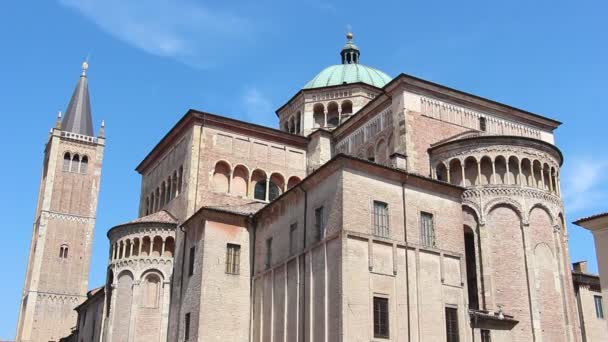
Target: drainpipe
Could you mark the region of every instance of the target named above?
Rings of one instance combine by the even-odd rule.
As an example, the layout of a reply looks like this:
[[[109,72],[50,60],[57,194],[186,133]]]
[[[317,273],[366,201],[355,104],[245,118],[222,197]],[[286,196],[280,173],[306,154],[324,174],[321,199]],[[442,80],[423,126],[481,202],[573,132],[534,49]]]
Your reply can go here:
[[[307,191],[303,189],[300,184],[300,188],[304,193],[304,209],[303,232],[303,252],[306,248],[307,228],[308,197]],[[302,259],[304,270],[302,279],[304,286],[302,293],[303,299],[302,312],[302,318],[304,323],[306,323],[306,272],[306,260],[305,253],[302,254]],[[303,336],[302,341],[306,341],[306,324],[303,324],[302,332]],[[300,272],[299,268],[297,272]],[[310,321],[309,324],[313,324]],[[312,265],[309,266],[312,267]]]
[[[405,250],[406,286],[406,293],[407,321],[408,333],[407,340],[411,342],[411,329],[410,302],[409,273],[408,250],[407,227],[407,221],[406,198],[405,185],[408,178],[408,174],[405,174],[406,179],[402,184],[402,193],[403,213],[404,241],[406,246]]]
[[[184,268],[186,251],[186,247],[187,233],[184,228],[184,227],[180,225],[179,228],[183,234],[182,255],[181,267],[180,280],[180,286],[179,290],[180,294],[179,302],[179,308],[177,312],[177,330],[175,333],[179,339],[180,333],[179,333],[182,321],[181,316],[181,310],[183,302],[183,292],[184,272]]]
[[[248,223],[252,235],[252,239],[249,240],[254,243],[250,243],[250,299],[250,308],[249,331],[249,341],[252,341],[253,335],[253,324],[255,301],[254,290],[255,282],[254,284],[255,258],[256,230],[256,221],[254,216],[250,214],[249,216]]]

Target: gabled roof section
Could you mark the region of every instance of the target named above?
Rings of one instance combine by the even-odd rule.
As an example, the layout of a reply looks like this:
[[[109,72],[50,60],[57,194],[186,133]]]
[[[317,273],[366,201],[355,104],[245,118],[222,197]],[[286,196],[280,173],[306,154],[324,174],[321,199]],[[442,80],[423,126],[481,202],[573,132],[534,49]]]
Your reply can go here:
[[[65,131],[88,136],[94,136],[94,132],[92,122],[92,117],[86,72],[88,65],[89,64],[83,63],[83,70],[81,75],[75,88],[67,108],[60,128]]]

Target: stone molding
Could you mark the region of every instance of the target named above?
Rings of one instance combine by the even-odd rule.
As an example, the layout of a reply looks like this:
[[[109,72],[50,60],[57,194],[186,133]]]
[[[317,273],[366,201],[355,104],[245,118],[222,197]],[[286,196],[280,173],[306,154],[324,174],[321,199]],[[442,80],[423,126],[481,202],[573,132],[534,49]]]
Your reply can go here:
[[[47,219],[55,219],[68,221],[72,221],[80,223],[95,223],[95,217],[90,217],[75,215],[64,213],[53,212],[44,210],[41,213],[42,218]]]
[[[145,236],[149,236],[150,238],[154,238],[154,236],[169,237],[175,237],[175,230],[177,226],[176,224],[168,223],[146,222],[135,222],[129,223],[117,227],[109,232],[109,239],[111,244],[118,242],[128,237],[131,238],[142,238]]]
[[[466,190],[462,195],[463,205],[468,207],[478,215],[480,224],[485,225],[485,216],[488,216],[491,210],[498,205],[507,205],[513,208],[520,217],[523,225],[527,225],[530,212],[535,208],[541,208],[549,213],[555,231],[563,231],[560,225],[559,215],[563,213],[563,203],[560,197],[546,191],[532,188],[527,188],[510,185],[503,186],[499,185],[480,187]]]
[[[447,122],[469,128],[479,130],[479,118],[485,118],[488,131],[491,133],[503,135],[514,135],[528,137],[537,139],[541,139],[541,131],[534,128],[497,117],[491,114],[483,113],[425,96],[420,96],[420,102],[422,115],[442,121]]]

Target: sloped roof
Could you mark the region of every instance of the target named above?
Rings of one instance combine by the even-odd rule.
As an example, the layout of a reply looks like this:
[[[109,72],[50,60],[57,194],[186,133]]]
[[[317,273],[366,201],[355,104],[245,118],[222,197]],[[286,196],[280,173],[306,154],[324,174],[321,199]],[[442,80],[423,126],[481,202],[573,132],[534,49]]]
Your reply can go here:
[[[153,213],[149,215],[138,218],[132,221],[128,222],[128,224],[135,223],[148,223],[152,222],[157,223],[166,223],[177,224],[178,222],[176,218],[166,210],[160,210],[160,211]]]
[[[85,73],[83,72],[75,88],[69,103],[62,122],[61,129],[65,131],[88,136],[94,136],[90,101],[88,89],[88,81]]]
[[[204,208],[213,210],[220,211],[237,214],[242,215],[252,215],[256,213],[265,206],[267,205],[267,203],[257,202],[251,202],[246,204],[238,205],[234,205],[212,206],[205,206]]]

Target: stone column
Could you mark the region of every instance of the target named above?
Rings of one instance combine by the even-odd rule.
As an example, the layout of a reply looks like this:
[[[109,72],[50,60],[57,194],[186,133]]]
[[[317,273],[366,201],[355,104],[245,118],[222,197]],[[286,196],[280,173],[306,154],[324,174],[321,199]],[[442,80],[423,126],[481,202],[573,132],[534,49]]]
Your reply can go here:
[[[541,189],[544,190],[545,190],[544,173],[544,169],[542,163],[540,167],[541,184]]]
[[[450,170],[449,164],[446,168],[447,172],[447,182],[450,183],[451,183]]]
[[[477,179],[477,183],[481,185],[481,161],[477,161],[477,168],[478,174]]]
[[[509,160],[507,157],[506,162],[506,173],[504,181],[504,184],[508,185],[511,184],[510,177],[511,179],[510,174],[509,164]]]
[[[465,176],[466,175],[465,170],[465,164],[463,163],[461,163],[461,170],[462,178],[461,185],[464,187],[466,185]]]
[[[265,200],[267,203],[269,200],[269,191],[270,177],[267,177],[266,183]]]
[[[110,308],[106,308],[106,310],[110,309],[109,323],[107,328],[107,332],[106,341],[109,342],[113,341],[112,335],[113,331],[114,324],[116,317],[116,311],[117,283],[117,279],[115,274],[115,278],[114,281],[110,286],[112,290],[111,294],[110,303]]]
[[[523,180],[524,174],[523,176],[522,169],[521,164],[522,164],[521,160],[518,159],[518,176],[519,180],[515,181],[521,186],[519,187],[523,187]]]
[[[129,327],[129,332],[128,341],[133,342],[135,337],[135,330],[136,326],[135,323],[137,320],[138,309],[140,301],[140,291],[141,285],[140,287],[141,281],[139,280],[134,280],[132,287],[132,296]]]
[[[323,126],[324,128],[327,127],[327,116],[328,112],[327,109],[324,109],[324,126]]]
[[[483,291],[482,295],[483,299],[484,309],[491,311],[495,310],[493,287],[492,270],[491,264],[489,258],[490,252],[489,238],[487,229],[484,223],[480,223],[478,228],[480,249],[482,252],[480,256],[480,264],[483,269],[481,276],[481,280]]]
[[[496,177],[495,164],[495,160],[493,159],[491,160],[492,168],[492,180],[491,184],[497,184]]]
[[[232,193],[232,192],[233,175],[234,169],[231,168],[229,176],[230,177],[228,183],[228,193]]]
[[[160,341],[167,341],[169,312],[170,308],[170,291],[171,293],[170,281],[166,280],[162,282],[163,288],[162,292],[161,303],[159,304],[161,309],[160,330]]]
[[[528,232],[530,228],[528,222],[523,222],[521,226],[523,242],[525,262],[526,271],[527,289],[529,298],[531,317],[532,315],[532,326],[534,341],[538,340],[542,335],[540,315],[538,308],[538,301],[536,295],[536,284],[534,278],[536,267],[535,267],[533,246],[530,246]]]

